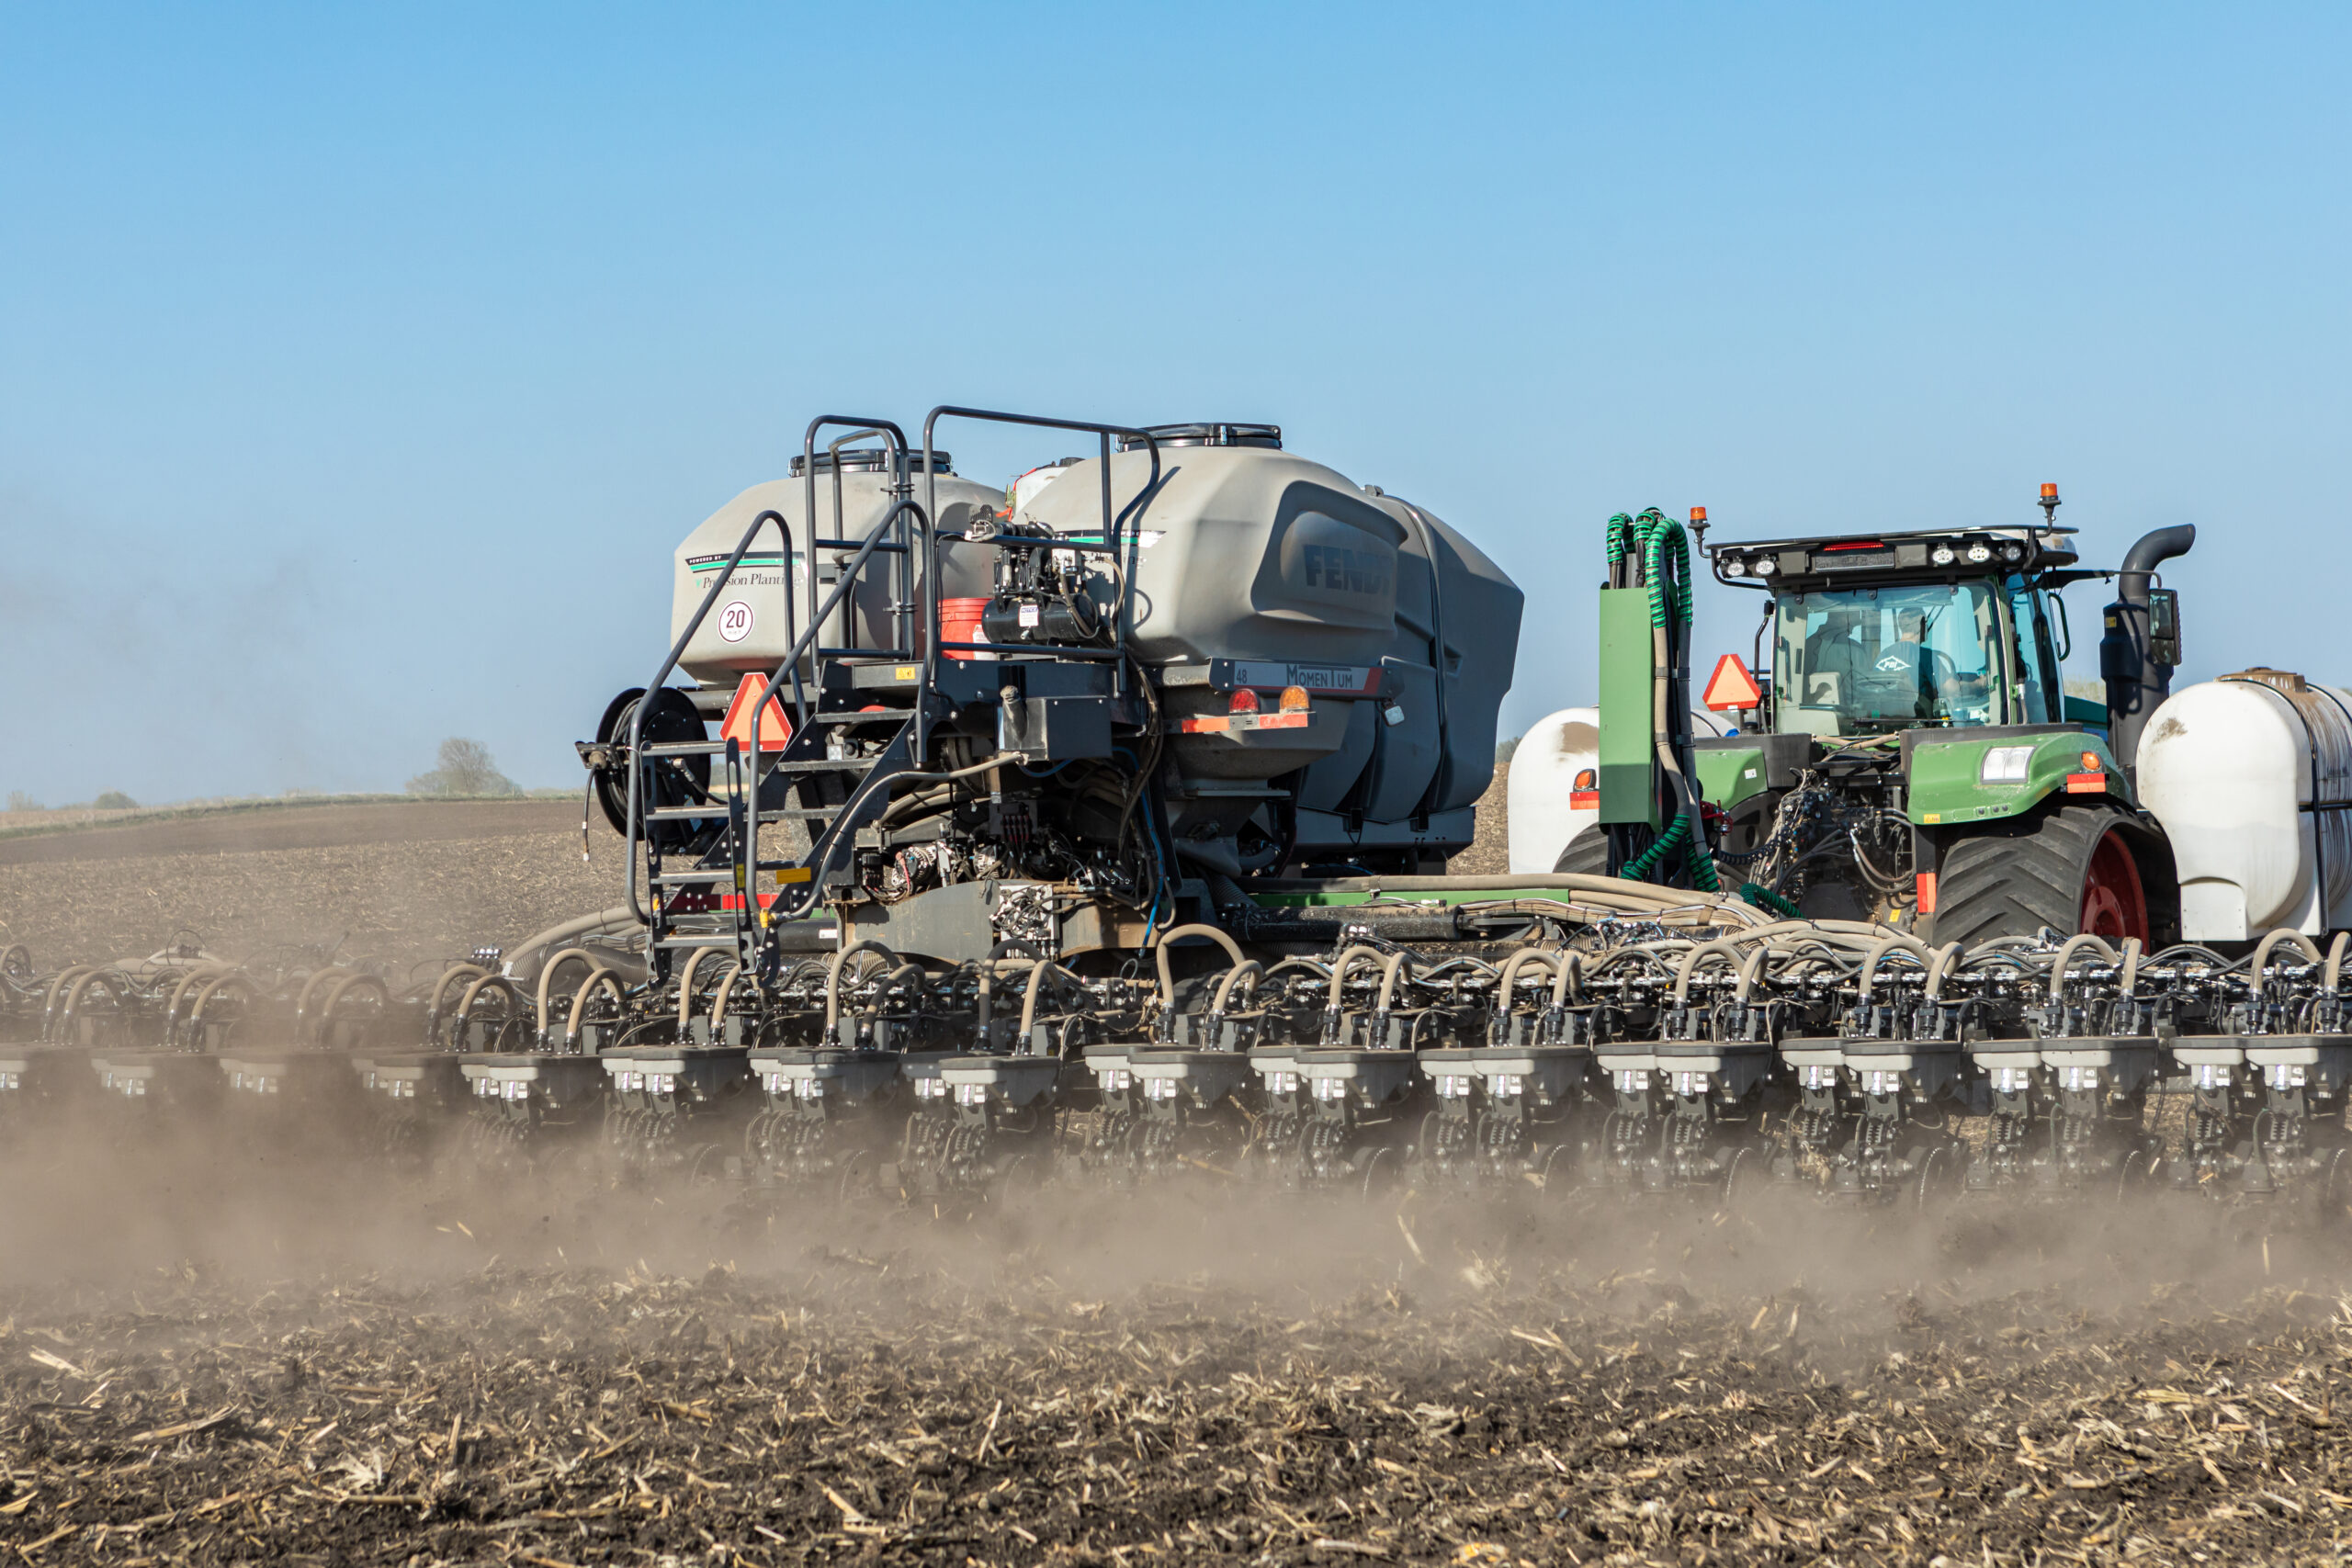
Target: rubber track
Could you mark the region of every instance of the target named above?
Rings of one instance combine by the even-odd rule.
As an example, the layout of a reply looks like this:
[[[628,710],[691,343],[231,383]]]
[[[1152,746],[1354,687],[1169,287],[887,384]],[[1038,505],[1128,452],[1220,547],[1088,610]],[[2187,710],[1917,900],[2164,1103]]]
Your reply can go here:
[[[1608,843],[1605,832],[1596,825],[1580,831],[1563,850],[1553,869],[1556,874],[1607,874]]]
[[[1937,886],[1938,908],[1933,919],[1931,942],[1973,943],[2002,936],[2034,935],[2043,925],[2068,935],[2078,930],[2084,881],[2096,846],[2109,829],[2131,826],[2132,818],[2109,807],[2064,805],[1990,825],[1954,842],[1944,853]]]

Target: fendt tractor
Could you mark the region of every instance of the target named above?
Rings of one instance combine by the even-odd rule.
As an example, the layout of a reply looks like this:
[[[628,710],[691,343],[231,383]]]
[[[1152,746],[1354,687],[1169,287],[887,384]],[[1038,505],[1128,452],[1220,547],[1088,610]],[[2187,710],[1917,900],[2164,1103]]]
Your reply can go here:
[[[0,955],[0,1124],[20,1134],[76,1096],[125,1119],[217,1120],[499,1182],[685,1179],[770,1216],[815,1201],[1016,1205],[1042,1183],[1257,1182],[1283,1191],[1529,1201],[1681,1193],[1724,1202],[1778,1189],[1875,1204],[2003,1193],[2085,1201],[2144,1189],[2340,1218],[2352,1189],[2343,1112],[2352,1029],[2343,988],[2347,727],[2340,694],[2264,671],[2166,696],[2178,607],[2151,576],[2188,533],[2151,536],[2125,560],[2103,644],[2109,703],[2094,714],[2063,698],[2064,584],[2087,574],[2055,524],[1716,547],[1717,581],[1764,589],[1774,658],[1760,681],[1736,667],[1738,733],[1697,738],[1690,713],[1690,537],[1655,510],[1607,525],[1599,746],[1560,792],[1600,823],[1529,874],[1447,875],[1472,839],[1516,653],[1521,591],[1464,536],[1424,509],[1289,452],[1270,424],[1114,425],[939,407],[922,423],[819,418],[786,477],[737,495],[676,548],[668,653],[580,745],[589,802],[621,843],[619,903],[411,979],[348,958],[239,959],[193,948],[41,969],[20,949]],[[937,427],[977,420],[1090,446],[998,490],[956,475]],[[1531,739],[1513,771],[1576,760]]]
[[[1687,594],[1677,560],[1664,559],[1655,593],[1643,538],[1662,521],[1616,518],[1599,615],[1601,682],[1597,754],[1566,786],[1592,819],[1559,852],[1555,868],[1708,886],[1724,877],[1784,914],[1884,920],[1937,943],[2079,931],[2159,947],[2183,939],[2230,947],[2282,926],[2316,937],[2345,928],[2352,879],[2352,697],[2284,671],[2257,667],[2169,697],[2181,650],[2177,591],[2155,585],[2155,568],[2192,548],[2194,527],[2167,527],[2139,539],[2118,570],[2083,569],[2070,530],[2054,526],[2057,487],[2043,485],[2041,525],[1804,537],[1705,547],[1717,582],[1763,594],[1754,672],[1729,654],[1718,661],[1706,703],[1734,718],[1728,733],[1703,733],[1689,701],[1689,654],[1678,625],[1657,626],[1655,595]],[[2062,588],[2097,577],[2116,580],[2098,649],[2105,703],[2065,694],[2061,671],[2074,637]],[[1529,754],[1533,767],[1557,773],[1564,725],[1555,716]]]

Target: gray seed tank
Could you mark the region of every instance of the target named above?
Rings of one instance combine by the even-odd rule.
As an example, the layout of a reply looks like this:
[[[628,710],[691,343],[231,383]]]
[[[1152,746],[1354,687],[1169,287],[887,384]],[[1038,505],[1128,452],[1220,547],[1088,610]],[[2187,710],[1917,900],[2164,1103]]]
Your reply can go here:
[[[770,509],[783,515],[791,532],[797,599],[788,601],[776,534],[764,530],[729,580],[729,587],[686,647],[680,667],[699,682],[731,694],[743,672],[770,671],[784,658],[813,603],[820,603],[837,580],[838,558],[811,549],[803,458],[794,457],[788,479],[754,484],[712,513],[677,546],[673,566],[672,637],[682,635],[752,519]],[[888,452],[863,447],[815,455],[818,536],[863,540],[881,524],[894,501],[906,492]],[[854,613],[832,616],[822,642],[829,646],[887,647],[886,616],[893,585],[886,576],[862,578],[853,596]],[[946,453],[936,453],[935,487],[944,528],[960,531],[973,515],[1002,506],[1002,492],[955,475]],[[949,546],[944,552],[943,596],[985,594],[989,582],[985,554]],[[914,486],[923,482],[922,454],[916,452],[908,465]],[[813,556],[816,596],[809,594]]]
[[[1283,450],[1275,426],[1202,424],[1159,427],[1162,478],[1135,523],[1132,639],[1136,658],[1159,672],[1170,724],[1169,820],[1181,852],[1228,872],[1266,870],[1282,836],[1295,840],[1289,859],[1312,863],[1362,861],[1368,870],[1411,870],[1466,848],[1475,830],[1470,809],[1491,780],[1498,707],[1511,682],[1523,594],[1488,558],[1435,515]],[[1070,464],[1012,519],[1078,536],[1099,531],[1100,460]],[[1240,688],[1272,709],[1291,687],[1308,693],[1308,723],[1295,730],[1216,728]],[[1148,481],[1151,462],[1138,441],[1111,459],[1114,504],[1127,507]],[[1233,834],[1254,817],[1276,837],[1252,854],[1234,855]]]

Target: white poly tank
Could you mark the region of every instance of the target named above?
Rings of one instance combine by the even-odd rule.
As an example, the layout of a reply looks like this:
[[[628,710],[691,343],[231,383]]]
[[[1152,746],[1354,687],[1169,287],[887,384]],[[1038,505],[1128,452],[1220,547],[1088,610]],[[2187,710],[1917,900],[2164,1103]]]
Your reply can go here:
[[[2280,926],[2314,934],[2352,924],[2352,694],[2279,671],[2255,669],[2176,692],[2154,713],[2138,746],[2136,781],[2142,801],[2162,824],[2173,847],[2181,889],[2183,938],[2194,942],[2242,942]]]
[[[1515,874],[1553,873],[1563,850],[1578,833],[1599,822],[1598,803],[1578,807],[1572,799],[1575,780],[1580,772],[1598,769],[1600,709],[1589,706],[1561,709],[1534,723],[1521,738],[1510,761],[1506,796],[1510,873]],[[1693,737],[1719,737],[1723,728],[1714,716],[1693,709],[1690,717]]]

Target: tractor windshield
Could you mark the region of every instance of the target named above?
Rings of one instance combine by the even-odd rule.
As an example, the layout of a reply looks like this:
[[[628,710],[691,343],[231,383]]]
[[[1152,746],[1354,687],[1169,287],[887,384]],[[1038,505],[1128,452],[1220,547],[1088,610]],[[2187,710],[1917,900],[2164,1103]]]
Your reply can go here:
[[[1934,725],[1968,726],[2000,722],[1997,672],[2000,618],[1997,585],[1989,580],[1946,584],[1838,589],[1781,594],[1777,601],[1774,681],[1778,729],[1827,736],[1865,734]]]

